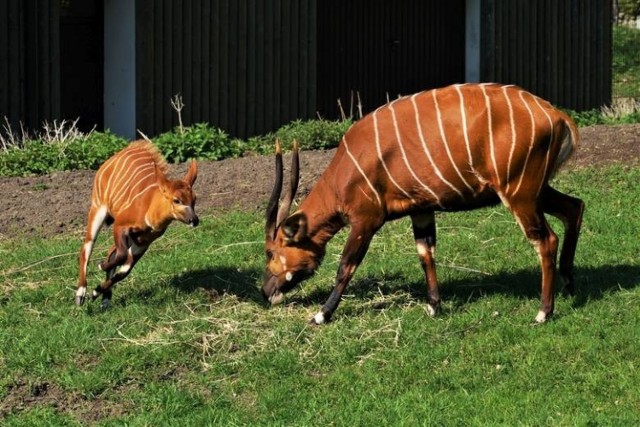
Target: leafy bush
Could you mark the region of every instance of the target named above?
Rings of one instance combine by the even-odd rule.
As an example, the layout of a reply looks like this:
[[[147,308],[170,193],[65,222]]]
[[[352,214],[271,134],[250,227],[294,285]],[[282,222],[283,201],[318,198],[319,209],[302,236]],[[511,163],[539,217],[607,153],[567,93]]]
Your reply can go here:
[[[290,147],[294,139],[298,140],[301,149],[314,150],[330,149],[338,146],[341,139],[344,134],[353,122],[351,120],[339,121],[317,120],[303,121],[297,120],[280,128],[275,134],[281,141],[286,149]]]
[[[21,176],[46,174],[56,171],[82,169],[96,169],[114,153],[126,145],[127,141],[108,132],[103,133],[93,132],[91,134],[61,143],[47,144],[41,139],[37,139],[24,141],[23,147],[13,147],[0,154],[0,176]]]
[[[242,154],[235,145],[228,134],[221,129],[213,127],[206,123],[198,123],[194,125],[182,128],[176,127],[170,132],[163,133],[153,139],[153,141],[168,161],[172,163],[183,162],[194,158],[198,159],[217,160],[232,157],[236,157]]]

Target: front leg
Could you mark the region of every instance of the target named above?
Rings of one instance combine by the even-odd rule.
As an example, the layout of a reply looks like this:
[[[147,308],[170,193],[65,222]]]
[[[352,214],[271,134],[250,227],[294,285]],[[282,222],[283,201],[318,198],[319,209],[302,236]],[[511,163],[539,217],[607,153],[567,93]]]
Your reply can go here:
[[[435,316],[440,309],[441,303],[438,286],[435,263],[436,233],[436,228],[434,212],[430,212],[411,216],[413,232],[417,250],[425,277],[427,283],[428,293],[428,304],[427,308],[429,316]]]
[[[126,278],[131,272],[134,267],[144,254],[148,248],[148,246],[139,246],[134,243],[133,242],[127,251],[126,260],[120,267],[117,272],[113,269],[108,271],[106,280],[94,291],[94,299],[98,294],[102,294],[102,308],[108,308],[112,295],[112,290],[115,285]]]
[[[342,255],[336,279],[336,283],[329,297],[323,306],[321,311],[316,314],[309,322],[313,324],[322,324],[330,321],[332,316],[339,304],[342,296],[355,271],[362,261],[367,251],[372,238],[379,227],[364,229],[352,226],[346,243]]]
[[[118,266],[122,265],[125,261],[127,257],[127,251],[129,247],[129,236],[128,238],[129,231],[127,227],[114,227],[114,244],[112,247],[106,260],[100,263],[98,266],[102,271],[108,272]]]

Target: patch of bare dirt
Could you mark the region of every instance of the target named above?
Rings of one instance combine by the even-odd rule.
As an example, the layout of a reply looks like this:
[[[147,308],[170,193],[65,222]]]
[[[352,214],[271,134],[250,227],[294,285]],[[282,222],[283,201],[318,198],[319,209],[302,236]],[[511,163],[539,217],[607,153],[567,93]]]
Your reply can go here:
[[[71,171],[36,177],[20,178],[0,178],[2,201],[0,205],[0,238],[21,235],[50,236],[61,233],[83,233],[95,171]],[[256,156],[212,162],[200,162],[198,178],[195,187],[198,198],[196,209],[201,214],[213,213],[234,210],[254,211],[264,209],[272,188],[274,177],[274,162],[272,157],[260,157]],[[594,126],[581,129],[581,147],[569,167],[601,166],[615,164],[640,165],[640,125]],[[299,194],[306,195],[334,155],[335,150],[325,151],[310,151],[301,153],[301,178]],[[186,170],[186,164],[171,166],[171,175],[175,177],[183,175]],[[288,157],[285,157],[285,168],[288,163]]]
[[[55,412],[72,414],[83,424],[92,424],[103,420],[125,415],[134,409],[132,404],[111,401],[98,397],[90,399],[77,393],[66,392],[57,385],[46,382],[42,382],[31,384],[21,380],[17,380],[7,388],[7,394],[0,403],[0,420],[13,413],[18,413],[36,407],[51,407]],[[121,386],[120,391],[125,392]]]

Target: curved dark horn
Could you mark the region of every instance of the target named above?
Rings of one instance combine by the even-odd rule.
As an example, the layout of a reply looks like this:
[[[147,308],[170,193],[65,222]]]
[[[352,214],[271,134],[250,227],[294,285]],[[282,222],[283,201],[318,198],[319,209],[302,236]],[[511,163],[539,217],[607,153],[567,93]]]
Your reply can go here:
[[[275,146],[276,157],[275,161],[276,167],[276,177],[274,187],[267,206],[266,215],[266,223],[265,232],[267,241],[272,241],[275,237],[276,223],[278,208],[278,203],[282,189],[283,179],[283,167],[281,147],[278,139],[276,139]]]
[[[293,200],[297,191],[299,180],[299,165],[298,144],[297,140],[293,140],[293,145],[292,160],[290,182],[289,191],[286,195],[278,211],[276,222],[276,227],[285,219],[289,216],[290,208]]]

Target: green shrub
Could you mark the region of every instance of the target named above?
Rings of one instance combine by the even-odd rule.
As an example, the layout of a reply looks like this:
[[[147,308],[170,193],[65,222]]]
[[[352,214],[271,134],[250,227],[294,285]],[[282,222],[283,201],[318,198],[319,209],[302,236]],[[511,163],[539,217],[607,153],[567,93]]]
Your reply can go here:
[[[280,128],[275,134],[281,141],[285,148],[289,148],[295,138],[299,142],[301,149],[312,150],[322,150],[337,147],[343,135],[351,125],[352,121],[348,120],[342,121],[314,120],[305,121],[297,120]]]
[[[88,135],[60,143],[50,144],[44,143],[42,139],[26,140],[22,147],[13,147],[0,154],[0,176],[22,176],[47,174],[55,171],[83,169],[96,169],[114,153],[126,145],[126,141],[108,132],[102,133],[94,132]]]
[[[172,131],[160,134],[152,140],[170,163],[184,162],[190,159],[197,159],[218,160],[229,157],[237,157],[239,154],[231,143],[231,139],[227,133],[220,129],[213,127],[206,123],[199,123],[183,128],[176,127]]]
[[[274,133],[252,137],[246,140],[232,138],[222,130],[203,123],[181,128],[177,127],[152,139],[169,163],[183,162],[190,159],[211,160],[218,160],[249,155],[265,155],[273,153],[275,139],[280,137],[285,149],[290,149],[293,139],[298,139],[302,149],[309,150],[333,148],[337,146],[344,133],[351,124],[350,121],[334,121],[318,120],[304,121],[298,120],[282,127]],[[13,147],[0,152],[0,176],[17,176],[40,175],[63,170],[96,169],[113,154],[127,145],[127,141],[108,132],[93,132],[87,135],[79,135],[67,140],[45,142],[43,138],[23,141],[20,147]]]

